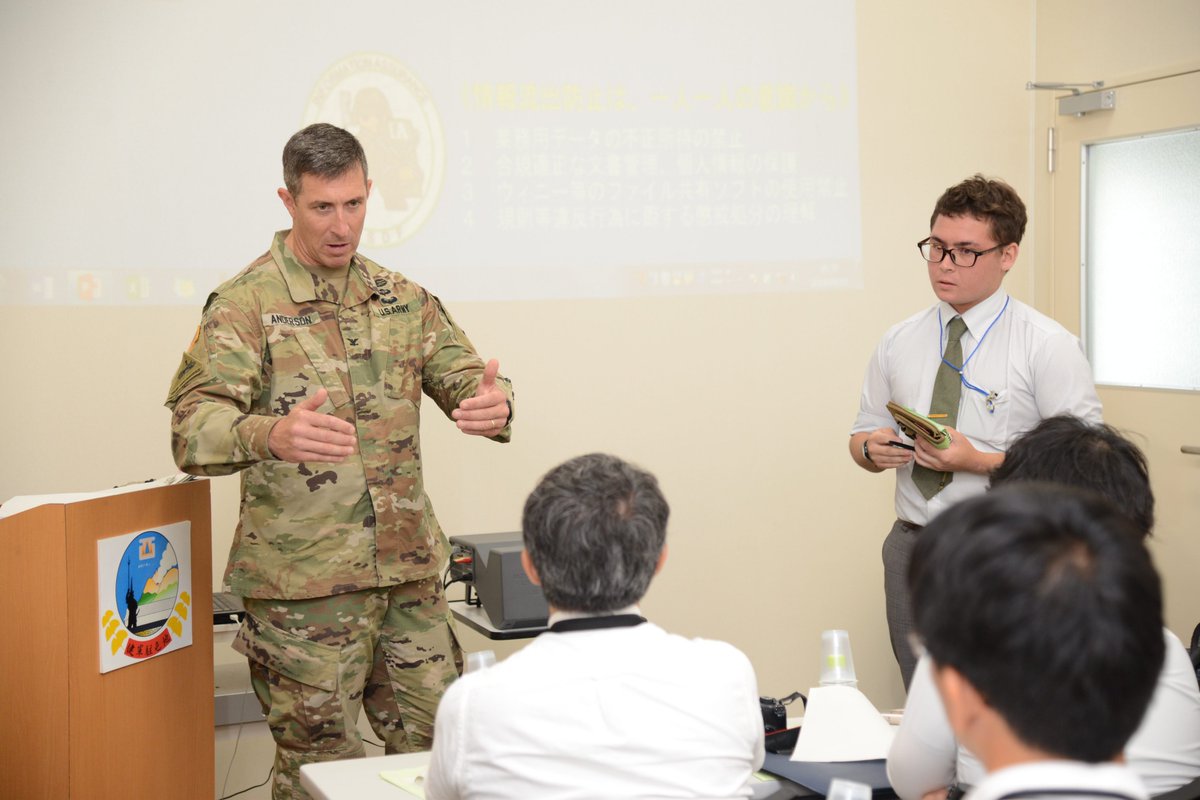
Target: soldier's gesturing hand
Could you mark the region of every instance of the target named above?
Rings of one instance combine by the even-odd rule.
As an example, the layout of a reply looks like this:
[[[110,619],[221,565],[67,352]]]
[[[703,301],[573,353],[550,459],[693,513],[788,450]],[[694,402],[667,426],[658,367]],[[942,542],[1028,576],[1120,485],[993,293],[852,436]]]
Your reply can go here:
[[[498,360],[492,359],[486,364],[482,380],[477,388],[475,396],[462,401],[457,409],[453,409],[452,416],[461,432],[473,435],[493,436],[506,426],[510,411],[504,391],[496,385],[496,377],[498,373]]]
[[[356,451],[355,427],[351,424],[334,416],[316,411],[327,399],[327,391],[322,387],[316,394],[293,407],[288,414],[273,426],[268,436],[268,447],[277,459],[296,463],[304,461],[339,463]]]

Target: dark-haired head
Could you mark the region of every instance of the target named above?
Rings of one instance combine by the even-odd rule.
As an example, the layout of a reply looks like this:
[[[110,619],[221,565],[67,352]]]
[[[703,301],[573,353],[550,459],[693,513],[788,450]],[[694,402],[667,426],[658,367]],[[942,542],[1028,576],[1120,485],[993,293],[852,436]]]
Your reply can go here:
[[[1098,492],[1129,516],[1142,536],[1149,536],[1154,524],[1154,498],[1151,488],[1146,457],[1136,445],[1111,426],[1091,423],[1074,416],[1062,415],[1045,419],[1032,429],[1018,437],[1007,450],[1003,463],[991,474],[989,486],[993,488],[1019,481],[1037,481],[1066,485]]]
[[[997,245],[1021,244],[1027,221],[1025,205],[1013,188],[1001,180],[985,178],[982,174],[977,174],[947,189],[938,199],[930,219],[931,230],[939,216],[952,217],[972,217],[988,223]]]
[[[1095,493],[1044,484],[1017,483],[962,502],[936,517],[918,536],[909,571],[916,629],[937,669],[950,668],[962,676],[1025,744],[1061,758],[1100,763],[1115,757],[1138,726],[1153,691],[1163,659],[1162,608],[1160,581],[1140,536],[1126,515]]]
[[[595,453],[574,458],[546,473],[525,503],[522,521],[524,545],[549,604],[558,610],[595,612],[612,611],[637,602],[646,592],[663,552],[669,508],[653,475],[610,455]]]
[[[284,184],[293,198],[300,196],[303,175],[315,175],[327,179],[338,178],[356,166],[361,166],[364,182],[368,177],[367,162],[364,150],[355,136],[342,128],[326,123],[314,123],[295,133],[286,144],[282,155]]]

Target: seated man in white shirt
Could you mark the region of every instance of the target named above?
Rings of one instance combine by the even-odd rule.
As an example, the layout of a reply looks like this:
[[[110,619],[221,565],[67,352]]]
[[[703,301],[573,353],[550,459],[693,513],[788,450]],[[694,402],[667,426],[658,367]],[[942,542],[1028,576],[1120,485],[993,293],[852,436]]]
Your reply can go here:
[[[1145,456],[1137,446],[1108,425],[1090,423],[1073,416],[1047,418],[1014,442],[1003,465],[991,474],[990,484],[993,488],[1019,481],[1043,481],[1095,490],[1111,501],[1131,519],[1140,538],[1148,537],[1154,521],[1154,501]],[[1170,630],[1163,628],[1166,657],[1148,710],[1124,751],[1126,763],[1136,772],[1151,795],[1165,794],[1200,777],[1200,693],[1186,648]],[[905,712],[889,754],[888,771],[892,786],[903,800],[914,800],[952,785],[965,789],[983,779],[984,771],[977,758],[956,740],[933,682],[929,658],[920,658],[909,691]]]
[[[968,799],[1096,797],[1143,800],[1149,796],[1139,778],[1122,759],[1123,746],[1139,724],[1152,695],[1164,655],[1161,586],[1149,554],[1128,517],[1096,493],[1045,484],[1025,483],[1003,487],[960,503],[938,516],[917,538],[909,573],[917,635],[929,656],[932,675],[954,734],[981,759],[988,774],[966,794]]]
[[[637,604],[665,560],[668,506],[653,476],[610,455],[592,454],[570,460],[546,474],[525,503],[522,524],[525,550],[521,559],[532,582],[541,585],[550,608],[550,630],[496,666],[463,676],[449,688],[438,709],[425,795],[432,800],[455,798],[730,798],[751,796],[750,779],[764,759],[764,733],[754,670],[745,655],[727,643],[676,636],[641,618]]]

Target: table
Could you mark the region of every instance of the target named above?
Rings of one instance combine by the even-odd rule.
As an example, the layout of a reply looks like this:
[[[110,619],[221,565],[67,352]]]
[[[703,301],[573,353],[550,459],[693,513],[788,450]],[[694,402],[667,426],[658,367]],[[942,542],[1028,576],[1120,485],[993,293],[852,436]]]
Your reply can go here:
[[[413,753],[327,762],[303,765],[300,770],[300,784],[317,800],[402,800],[413,797],[404,790],[389,783],[379,776],[382,771],[404,769],[428,765],[430,753],[427,751]]]
[[[414,796],[381,778],[379,772],[427,766],[430,754],[427,750],[422,752],[328,762],[304,765],[300,770],[301,785],[317,800],[410,800]],[[808,790],[784,779],[754,781],[752,797],[756,800],[788,800],[795,798],[817,796]]]

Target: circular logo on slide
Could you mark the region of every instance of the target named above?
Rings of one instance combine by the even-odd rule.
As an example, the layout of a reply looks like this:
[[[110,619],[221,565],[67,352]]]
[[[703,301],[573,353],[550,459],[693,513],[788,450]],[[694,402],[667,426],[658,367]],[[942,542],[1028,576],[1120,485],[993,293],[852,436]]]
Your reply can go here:
[[[431,215],[442,189],[445,167],[445,142],[440,118],[427,89],[399,60],[379,53],[359,53],[333,64],[318,80],[307,105],[303,123],[328,122],[347,129],[361,141],[367,157],[369,176],[373,182],[362,244],[371,247],[392,247],[413,236]]]

